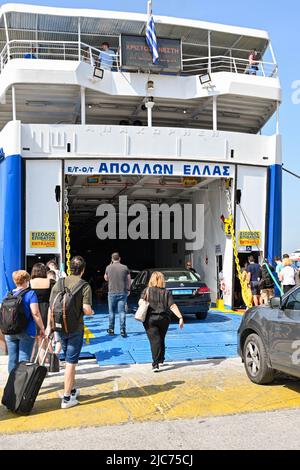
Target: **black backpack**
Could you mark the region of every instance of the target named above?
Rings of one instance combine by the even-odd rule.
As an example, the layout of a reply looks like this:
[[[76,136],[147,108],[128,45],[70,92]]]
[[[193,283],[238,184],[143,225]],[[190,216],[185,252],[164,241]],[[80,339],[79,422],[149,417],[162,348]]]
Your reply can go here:
[[[76,302],[76,296],[87,283],[85,280],[80,279],[78,283],[71,289],[65,286],[65,280],[63,278],[58,281],[59,291],[53,301],[51,308],[51,322],[53,331],[62,332],[68,334],[73,333],[77,331],[82,313],[82,303]]]
[[[0,328],[3,334],[8,335],[13,335],[22,333],[26,328],[28,324],[28,319],[26,315],[24,303],[23,298],[26,293],[31,290],[28,288],[21,291],[18,295],[14,295],[13,292],[9,292],[3,300],[0,310]]]

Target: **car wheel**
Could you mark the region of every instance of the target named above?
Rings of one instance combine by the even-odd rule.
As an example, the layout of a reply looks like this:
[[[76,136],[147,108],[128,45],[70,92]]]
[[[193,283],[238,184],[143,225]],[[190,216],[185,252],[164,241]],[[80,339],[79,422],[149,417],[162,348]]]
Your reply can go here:
[[[200,312],[196,313],[196,318],[199,320],[205,320],[207,318],[208,312],[208,311],[204,312]]]
[[[275,373],[273,369],[268,366],[268,360],[266,350],[264,345],[260,337],[256,334],[252,334],[247,337],[243,350],[244,363],[246,372],[250,380],[254,383],[262,385],[269,384],[273,382]]]

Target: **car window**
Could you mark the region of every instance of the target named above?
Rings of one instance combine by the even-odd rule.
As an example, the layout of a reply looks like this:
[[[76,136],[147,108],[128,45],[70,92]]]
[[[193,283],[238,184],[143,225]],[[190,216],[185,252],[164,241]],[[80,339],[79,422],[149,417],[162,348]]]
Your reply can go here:
[[[132,280],[133,280],[141,273],[138,271],[130,271],[130,275]]]
[[[294,310],[300,311],[300,289],[290,295],[286,303],[286,307],[284,307],[288,310],[291,310],[296,311]]]
[[[132,288],[135,288],[139,283],[139,279],[141,279],[142,273],[139,273],[135,279],[133,280],[132,284]]]
[[[147,271],[144,271],[139,274],[138,275],[133,282],[134,282],[134,287],[136,287],[142,285],[146,285],[147,283]]]
[[[166,282],[199,282],[199,278],[197,275],[190,271],[186,270],[179,270],[177,271],[167,271],[163,272]]]
[[[147,271],[143,271],[139,277],[137,284],[142,285],[146,285],[147,283]]]

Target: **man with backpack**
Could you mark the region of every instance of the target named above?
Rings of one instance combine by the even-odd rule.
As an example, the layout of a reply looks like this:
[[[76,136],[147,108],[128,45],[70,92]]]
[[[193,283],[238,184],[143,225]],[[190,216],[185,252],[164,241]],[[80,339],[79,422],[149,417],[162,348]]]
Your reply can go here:
[[[266,260],[265,259],[261,267],[261,278],[259,286],[261,290],[261,305],[265,305],[268,306],[270,305],[270,301],[275,295],[275,284],[272,275],[274,276],[275,274],[275,270],[273,266]]]
[[[58,332],[60,336],[66,363],[64,382],[64,395],[62,399],[61,408],[66,409],[78,405],[77,401],[80,391],[74,387],[76,366],[78,362],[83,343],[84,329],[83,315],[93,315],[92,304],[92,291],[90,285],[82,279],[85,270],[86,264],[84,260],[81,256],[75,256],[70,262],[71,275],[58,281],[53,288],[51,293],[47,327],[46,334],[50,335],[52,331]]]

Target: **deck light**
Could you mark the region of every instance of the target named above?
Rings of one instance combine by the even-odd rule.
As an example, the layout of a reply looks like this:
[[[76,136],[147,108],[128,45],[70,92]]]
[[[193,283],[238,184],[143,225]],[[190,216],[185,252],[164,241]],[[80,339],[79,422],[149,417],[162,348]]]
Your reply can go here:
[[[209,73],[205,73],[207,74],[200,75],[199,78],[201,85],[206,85],[212,82],[211,77]]]
[[[152,80],[148,80],[147,85],[147,91],[149,92],[153,92],[154,90],[154,82]]]
[[[96,66],[94,68],[93,76],[94,78],[103,79],[104,74],[104,70]]]

